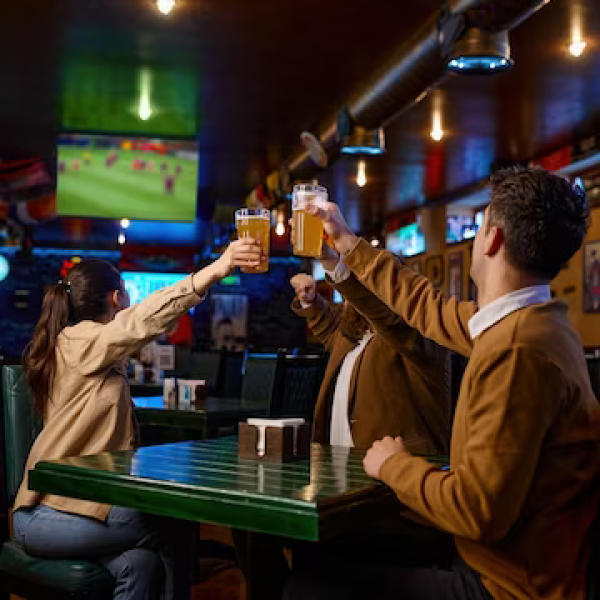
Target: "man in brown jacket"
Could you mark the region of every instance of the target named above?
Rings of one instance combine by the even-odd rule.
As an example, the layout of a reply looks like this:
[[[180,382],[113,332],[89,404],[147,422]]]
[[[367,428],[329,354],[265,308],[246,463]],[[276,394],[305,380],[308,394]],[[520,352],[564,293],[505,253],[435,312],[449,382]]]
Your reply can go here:
[[[586,597],[591,527],[597,512],[600,447],[599,409],[592,391],[580,339],[569,323],[566,306],[550,299],[549,283],[568,259],[579,249],[587,229],[589,206],[582,190],[542,170],[519,168],[497,173],[492,179],[491,202],[474,244],[471,275],[478,289],[479,310],[472,304],[444,298],[429,282],[398,263],[387,251],[377,251],[350,231],[335,205],[319,211],[331,240],[356,278],[420,333],[470,357],[461,388],[453,426],[450,470],[443,471],[408,452],[401,438],[385,438],[372,446],[364,460],[365,471],[389,484],[401,502],[443,530],[454,534],[459,556],[450,569],[355,569],[347,563],[342,573],[315,571],[302,575],[290,584],[288,598],[317,599],[391,597],[417,599],[507,599],[582,600]]]
[[[312,438],[319,443],[367,448],[376,440],[388,435],[402,437],[414,454],[447,454],[451,417],[448,413],[450,404],[444,384],[445,351],[410,327],[353,277],[338,277],[333,269],[338,260],[336,255],[323,261],[325,269],[331,267],[329,282],[347,299],[341,311],[316,293],[315,279],[305,274],[296,275],[291,281],[297,295],[292,304],[295,313],[306,318],[313,333],[330,354],[314,413]]]

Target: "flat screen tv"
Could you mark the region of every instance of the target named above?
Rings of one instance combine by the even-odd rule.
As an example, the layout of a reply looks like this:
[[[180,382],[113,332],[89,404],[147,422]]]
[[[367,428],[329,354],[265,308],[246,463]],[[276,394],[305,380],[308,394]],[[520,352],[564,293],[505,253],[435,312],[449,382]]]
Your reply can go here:
[[[194,221],[196,214],[198,151],[196,142],[100,135],[69,134],[59,137],[57,160],[57,211],[59,215],[96,218],[173,221]]]
[[[400,256],[407,257],[413,256],[421,253],[425,251],[425,241],[424,236],[417,222],[409,225],[402,227],[395,231],[389,233],[386,237],[386,248],[391,252]]]
[[[130,301],[132,305],[140,302],[145,299],[148,295],[158,290],[168,286],[173,285],[190,274],[184,273],[168,273],[146,272],[123,271],[121,274],[126,289],[130,297]]]

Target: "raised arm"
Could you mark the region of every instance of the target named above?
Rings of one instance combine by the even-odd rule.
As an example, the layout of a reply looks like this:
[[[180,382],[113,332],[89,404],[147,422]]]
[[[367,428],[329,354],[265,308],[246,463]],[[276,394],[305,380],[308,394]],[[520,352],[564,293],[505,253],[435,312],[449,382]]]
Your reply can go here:
[[[473,387],[467,400],[470,418],[467,442],[459,459],[451,464],[450,471],[444,471],[420,458],[414,457],[403,449],[386,458],[375,474],[373,460],[385,445],[397,443],[389,438],[376,443],[365,458],[365,468],[371,475],[379,477],[395,491],[400,501],[441,529],[458,536],[477,541],[493,542],[505,538],[517,519],[533,478],[548,430],[552,427],[563,401],[559,391],[565,388],[557,367],[527,348],[517,347],[497,350],[480,360],[472,377]]]
[[[238,266],[251,266],[259,263],[260,249],[253,240],[248,238],[232,242],[220,258],[203,269],[191,275],[175,285],[156,291],[140,303],[129,308],[119,311],[113,319],[107,323],[85,321],[63,330],[60,342],[69,346],[68,355],[76,368],[86,375],[95,373],[135,353],[153,339],[172,328],[180,316],[202,301],[209,288],[227,275]]]
[[[358,281],[375,295],[410,326],[419,331],[423,336],[432,340],[463,355],[470,355],[472,343],[468,330],[468,322],[477,310],[473,302],[459,302],[453,298],[446,298],[424,277],[419,276],[399,261],[389,252],[376,249],[353,234],[346,224],[337,206],[329,202],[326,211],[312,206],[311,210],[322,218],[327,232],[337,250]]]
[[[290,282],[296,292],[291,308],[298,315],[307,319],[308,325],[314,335],[327,350],[331,351],[337,335],[340,321],[340,311],[331,306],[329,302],[316,293],[316,285],[313,278],[305,274],[297,274]]]

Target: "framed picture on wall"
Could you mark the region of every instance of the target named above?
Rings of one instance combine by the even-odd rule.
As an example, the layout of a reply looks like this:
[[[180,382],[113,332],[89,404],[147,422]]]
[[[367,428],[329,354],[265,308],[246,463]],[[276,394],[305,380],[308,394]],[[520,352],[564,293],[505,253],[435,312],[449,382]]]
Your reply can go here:
[[[583,310],[585,313],[596,312],[600,312],[600,240],[592,242],[589,242],[584,245],[584,271],[583,294]]]
[[[418,274],[422,274],[422,261],[420,260],[416,260],[409,265],[408,265],[412,270]]]
[[[443,261],[443,255],[433,255],[426,258],[425,263],[425,275],[434,285],[440,287],[443,283],[444,276]]]
[[[233,351],[243,351],[246,345],[247,331],[248,299],[245,294],[211,294],[211,339],[213,348],[217,350],[225,349]]]
[[[448,254],[448,262],[447,266],[448,270],[447,277],[447,292],[449,296],[456,296],[460,301],[462,298],[462,289],[463,267],[463,252],[459,250]]]

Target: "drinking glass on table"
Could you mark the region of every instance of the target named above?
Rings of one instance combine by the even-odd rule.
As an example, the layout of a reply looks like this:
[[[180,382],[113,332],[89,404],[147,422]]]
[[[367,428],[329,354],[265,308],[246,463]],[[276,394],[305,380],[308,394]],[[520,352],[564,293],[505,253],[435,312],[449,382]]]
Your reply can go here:
[[[270,227],[270,212],[265,209],[256,209],[244,208],[236,211],[236,225],[239,239],[251,237],[256,240],[261,248],[261,253],[260,264],[256,267],[245,267],[241,268],[242,272],[247,273],[263,273],[268,271],[269,267]]]
[[[328,194],[326,188],[312,184],[296,184],[293,188],[292,203],[294,236],[293,253],[298,256],[317,258],[321,256],[323,239],[323,223],[320,217],[312,215],[306,211],[307,206],[312,205],[325,208],[328,200]]]

